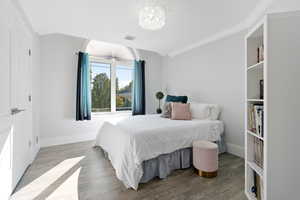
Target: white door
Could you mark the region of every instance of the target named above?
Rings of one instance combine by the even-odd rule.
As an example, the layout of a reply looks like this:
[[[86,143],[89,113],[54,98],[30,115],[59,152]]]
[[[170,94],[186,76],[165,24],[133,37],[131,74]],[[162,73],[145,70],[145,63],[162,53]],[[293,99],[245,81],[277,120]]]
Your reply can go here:
[[[0,199],[8,199],[12,189],[12,169],[11,165],[12,151],[11,145],[12,141],[12,118],[10,112],[10,50],[10,37],[9,28],[5,16],[1,16],[3,12],[0,12],[0,58],[0,179]],[[5,8],[3,3],[1,0],[0,5],[0,10]]]
[[[13,187],[15,187],[27,168],[30,163],[31,158],[32,128],[32,119],[30,94],[31,88],[30,80],[31,68],[30,70],[31,65],[30,48],[31,40],[30,35],[24,27],[25,26],[14,26],[11,32],[10,36],[11,54],[10,52],[11,70],[11,111],[13,127],[12,136],[12,141],[13,145],[12,150],[12,183]]]
[[[1,17],[0,22],[0,189],[0,199],[7,200],[30,163],[30,158],[32,134],[31,103],[29,97],[31,89],[30,76],[31,59],[29,55],[29,51],[31,44],[30,34],[22,26],[16,19],[16,24],[8,23],[5,19]]]

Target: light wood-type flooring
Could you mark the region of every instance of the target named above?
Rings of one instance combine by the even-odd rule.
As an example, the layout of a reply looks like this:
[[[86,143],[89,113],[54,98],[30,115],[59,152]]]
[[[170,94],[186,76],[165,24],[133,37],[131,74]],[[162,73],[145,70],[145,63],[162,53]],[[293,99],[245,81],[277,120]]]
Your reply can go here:
[[[226,153],[221,155],[219,159],[219,169],[217,177],[210,179],[199,177],[193,168],[182,170],[177,170],[164,180],[156,179],[144,184],[140,184],[138,192],[131,189],[126,189],[120,181],[116,177],[115,172],[110,163],[99,149],[92,147],[93,142],[81,142],[72,144],[60,145],[41,149],[36,159],[28,169],[25,174],[12,197],[12,200],[38,200],[42,199],[65,200],[153,200],[151,199],[163,200],[246,200],[244,193],[244,160],[240,158]]]

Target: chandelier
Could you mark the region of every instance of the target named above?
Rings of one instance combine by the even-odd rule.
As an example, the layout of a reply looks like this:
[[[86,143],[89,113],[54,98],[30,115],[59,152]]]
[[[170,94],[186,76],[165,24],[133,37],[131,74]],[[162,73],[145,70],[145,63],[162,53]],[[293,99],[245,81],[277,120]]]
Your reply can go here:
[[[165,25],[166,17],[165,9],[162,6],[153,4],[152,5],[150,4],[151,5],[146,5],[143,7],[141,9],[139,13],[139,25],[143,28],[149,30],[156,30],[160,29]]]

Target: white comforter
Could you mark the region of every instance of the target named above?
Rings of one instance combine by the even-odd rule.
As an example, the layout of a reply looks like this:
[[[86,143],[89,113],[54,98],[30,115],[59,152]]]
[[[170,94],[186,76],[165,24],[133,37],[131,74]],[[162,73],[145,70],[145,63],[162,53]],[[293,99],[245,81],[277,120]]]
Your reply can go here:
[[[147,115],[141,116],[128,117],[115,123],[105,122],[100,129],[96,138],[95,146],[99,146],[107,152],[113,166],[115,168],[117,177],[122,181],[127,188],[131,187],[135,189],[138,189],[138,184],[143,174],[142,166],[142,162],[156,157],[161,154],[170,153],[179,149],[190,147],[192,146],[192,142],[199,139],[213,141],[219,141],[224,129],[223,123],[221,121],[201,120],[193,120],[189,121],[177,120],[173,120],[162,118],[158,115]]]

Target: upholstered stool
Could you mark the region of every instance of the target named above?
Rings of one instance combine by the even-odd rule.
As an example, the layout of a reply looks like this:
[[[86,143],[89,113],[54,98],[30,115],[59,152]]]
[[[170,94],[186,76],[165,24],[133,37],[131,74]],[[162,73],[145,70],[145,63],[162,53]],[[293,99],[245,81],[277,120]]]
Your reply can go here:
[[[218,148],[217,144],[207,141],[203,141],[199,140],[193,142],[193,164],[196,169],[198,169],[198,172],[199,176],[210,178],[217,176],[218,164]]]

